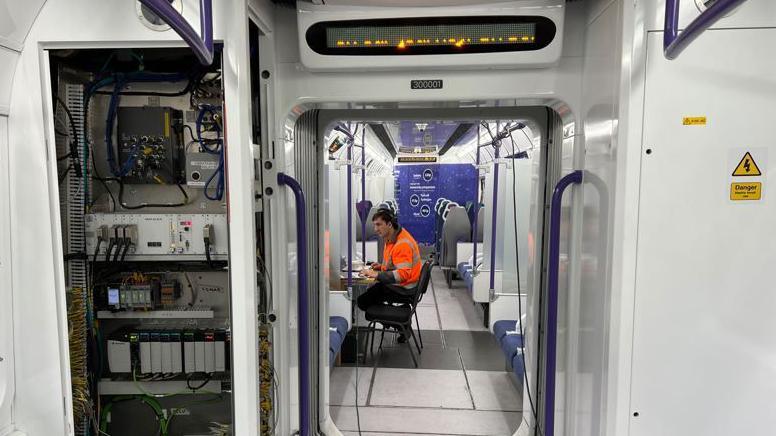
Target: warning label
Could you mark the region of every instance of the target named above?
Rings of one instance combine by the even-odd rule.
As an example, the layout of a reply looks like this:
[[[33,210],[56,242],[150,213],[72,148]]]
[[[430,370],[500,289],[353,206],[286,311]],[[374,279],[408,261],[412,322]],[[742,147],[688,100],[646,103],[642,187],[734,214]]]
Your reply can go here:
[[[762,195],[762,182],[740,183],[733,182],[735,183],[731,183],[730,195],[730,199],[734,201],[760,200]]]
[[[732,176],[761,176],[762,174],[758,166],[755,162],[751,154],[747,151],[739,163],[733,171]]]
[[[705,116],[700,116],[698,117],[683,117],[683,125],[688,126],[695,125],[704,126],[707,124],[707,120]]]

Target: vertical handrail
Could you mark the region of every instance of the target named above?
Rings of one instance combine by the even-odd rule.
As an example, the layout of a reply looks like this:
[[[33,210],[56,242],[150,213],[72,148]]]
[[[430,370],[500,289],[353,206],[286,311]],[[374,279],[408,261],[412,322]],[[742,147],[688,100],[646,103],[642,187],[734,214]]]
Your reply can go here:
[[[303,191],[301,185],[293,178],[283,173],[278,173],[277,180],[279,185],[288,186],[292,191],[295,198],[297,245],[298,291],[298,297],[297,308],[298,312],[299,368],[299,396],[300,436],[308,436],[310,428],[309,408],[310,404],[309,349],[309,310],[307,296],[308,283],[307,270],[307,246],[306,205]]]
[[[665,11],[664,56],[670,60],[676,59],[686,47],[690,44],[704,31],[710,27],[729,12],[747,0],[718,0],[693,20],[681,34],[678,33],[678,27],[680,7],[680,0],[666,0]]]
[[[348,293],[352,296],[352,250],[353,246],[352,227],[353,204],[352,197],[352,180],[353,174],[352,170],[353,166],[352,163],[353,159],[352,154],[352,143],[347,146],[347,195],[347,209],[346,207],[347,219],[347,281]]]
[[[493,197],[493,201],[491,214],[492,216],[491,231],[491,247],[490,266],[489,289],[492,295],[495,291],[496,250],[497,222],[499,175],[499,161],[498,163],[500,147],[493,143],[495,150],[494,161],[494,174]]]
[[[168,0],[139,0],[142,4],[148,8],[181,36],[194,52],[201,64],[206,65],[212,65],[214,55],[213,34],[212,5],[212,0],[200,0],[200,23],[201,35],[198,35],[192,27],[178,11],[172,6]]]
[[[474,215],[472,227],[473,252],[472,263],[472,276],[477,273],[477,250],[478,228],[478,218],[480,206],[480,170],[481,156],[480,152],[481,146],[480,144],[481,140],[481,123],[479,123],[477,132],[478,138],[478,144],[476,152],[476,183],[475,194]]]
[[[366,155],[365,134],[366,126],[362,125],[361,148],[361,162],[362,168],[361,172],[362,178],[361,183],[362,197],[362,201],[366,203],[366,174],[365,153]],[[361,219],[362,233],[361,235],[362,239],[362,261],[365,266],[367,260],[366,249],[366,220],[368,215],[368,211]]]
[[[544,436],[554,436],[555,380],[556,371],[558,299],[559,263],[561,206],[563,195],[567,187],[573,184],[581,184],[583,180],[583,171],[576,170],[562,178],[557,184],[554,190],[551,203],[549,255],[548,292],[547,303],[548,307],[547,326],[547,341],[545,379],[545,404],[544,411],[545,415]]]

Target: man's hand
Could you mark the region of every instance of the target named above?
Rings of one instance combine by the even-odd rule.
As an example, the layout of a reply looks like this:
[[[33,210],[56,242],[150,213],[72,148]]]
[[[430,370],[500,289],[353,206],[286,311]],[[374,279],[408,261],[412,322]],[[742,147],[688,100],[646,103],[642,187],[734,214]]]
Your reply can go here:
[[[369,268],[366,268],[362,270],[361,269],[360,274],[361,276],[374,279],[378,276],[378,272]]]

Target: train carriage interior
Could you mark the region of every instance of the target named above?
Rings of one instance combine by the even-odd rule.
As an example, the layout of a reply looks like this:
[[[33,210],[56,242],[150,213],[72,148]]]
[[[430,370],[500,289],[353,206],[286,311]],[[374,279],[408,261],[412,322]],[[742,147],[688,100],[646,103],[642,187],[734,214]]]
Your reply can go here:
[[[735,0],[0,0],[0,436],[712,436],[773,434],[776,385],[772,221],[776,198],[768,179],[776,151],[767,115],[772,108],[776,2]]]

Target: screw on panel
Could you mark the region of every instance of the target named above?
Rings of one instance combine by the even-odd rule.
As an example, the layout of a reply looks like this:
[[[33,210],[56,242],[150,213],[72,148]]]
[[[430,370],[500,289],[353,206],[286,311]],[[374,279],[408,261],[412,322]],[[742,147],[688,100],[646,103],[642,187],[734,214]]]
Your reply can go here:
[[[269,314],[268,316],[268,320],[271,322],[275,322],[277,320],[277,316],[274,314]]]
[[[638,417],[640,416],[639,412],[634,412],[633,415],[634,417]]]
[[[266,195],[271,196],[273,193],[273,189],[271,187],[267,187],[265,190]]]
[[[265,161],[264,166],[264,167],[266,170],[270,170],[273,167],[272,162],[268,161]]]
[[[264,70],[263,72],[262,70],[261,77],[264,79],[268,79],[270,76],[270,72],[268,70]]]
[[[646,150],[646,154],[648,155],[652,154],[652,150],[653,149],[649,148]]]

